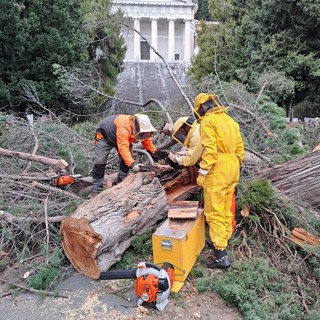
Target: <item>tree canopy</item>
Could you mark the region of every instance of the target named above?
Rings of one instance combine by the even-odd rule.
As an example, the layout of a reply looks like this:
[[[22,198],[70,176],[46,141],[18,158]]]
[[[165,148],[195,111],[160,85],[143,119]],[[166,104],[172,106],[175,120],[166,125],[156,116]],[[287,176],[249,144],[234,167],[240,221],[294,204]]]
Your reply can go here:
[[[36,0],[32,1],[0,0],[1,11],[0,16],[0,24],[1,28],[0,35],[0,108],[15,111],[25,111],[30,105],[30,101],[23,99],[21,92],[26,85],[34,88],[39,102],[48,108],[57,112],[67,109],[72,109],[73,101],[66,93],[57,66],[69,69],[86,70],[90,68],[95,70],[101,84],[100,89],[108,92],[112,92],[116,77],[121,70],[122,62],[126,49],[123,45],[123,39],[119,36],[120,30],[119,22],[121,15],[114,15],[118,20],[110,18],[110,1],[90,1],[62,0],[52,1]],[[101,54],[97,55],[97,46],[101,47]],[[80,106],[73,106],[76,110]]]
[[[85,39],[82,26],[82,15],[78,1],[70,0],[49,1],[39,0],[18,2],[14,0],[0,0],[1,11],[0,16],[1,31],[0,36],[1,43],[0,48],[0,63],[2,67],[0,73],[1,78],[0,101],[1,107],[9,106],[17,110],[25,109],[25,104],[21,99],[20,91],[25,81],[32,82],[36,88],[40,99],[47,105],[57,107],[66,101],[59,91],[53,71],[52,64],[57,63],[64,65],[74,65],[81,62],[85,43]]]
[[[194,63],[193,70],[196,78],[213,73],[215,68],[221,79],[230,82],[235,80],[244,84],[252,91],[256,91],[258,79],[262,73],[278,71],[284,73],[286,77],[293,79],[295,84],[295,89],[274,97],[278,105],[286,106],[291,102],[295,105],[302,106],[304,110],[300,114],[306,116],[319,115],[320,109],[320,76],[320,58],[319,23],[320,1],[284,1],[280,3],[276,0],[224,1],[224,7],[220,6],[220,0],[209,0],[209,8],[214,18],[221,21],[219,26],[206,26],[199,32],[199,45],[201,50]]]

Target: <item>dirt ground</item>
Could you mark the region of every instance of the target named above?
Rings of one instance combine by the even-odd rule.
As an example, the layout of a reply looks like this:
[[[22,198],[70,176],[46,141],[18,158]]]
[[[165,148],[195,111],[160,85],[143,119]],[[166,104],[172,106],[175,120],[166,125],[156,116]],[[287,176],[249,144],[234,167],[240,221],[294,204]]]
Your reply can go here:
[[[135,294],[133,288],[134,280],[122,280],[94,281],[76,272],[74,272],[68,279],[60,283],[57,289],[59,293],[68,296],[67,298],[42,297],[34,293],[21,293],[16,296],[11,294],[5,295],[9,292],[5,286],[0,287],[0,320],[63,320],[80,320],[78,319],[95,320],[106,319],[123,320],[127,319],[134,320],[138,319],[147,320],[161,319],[164,320],[194,319],[213,320],[229,320],[242,319],[237,309],[228,307],[222,299],[218,295],[211,293],[199,294],[190,282],[186,281],[180,292],[169,296],[169,302],[163,311],[159,311],[141,306],[137,306],[138,298]]]

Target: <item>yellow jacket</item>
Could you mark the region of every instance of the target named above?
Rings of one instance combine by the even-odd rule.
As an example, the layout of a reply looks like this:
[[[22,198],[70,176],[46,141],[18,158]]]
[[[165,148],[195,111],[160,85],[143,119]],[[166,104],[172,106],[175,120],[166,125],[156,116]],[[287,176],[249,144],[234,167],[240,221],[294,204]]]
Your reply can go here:
[[[203,150],[201,141],[200,130],[200,124],[195,121],[192,125],[188,133],[185,141],[184,144],[188,149],[188,151],[187,155],[182,157],[182,162],[183,166],[192,166],[196,164],[201,158]]]
[[[208,111],[203,117],[201,121],[200,132],[203,150],[202,159],[200,165],[201,169],[210,171],[217,161],[218,155],[222,153],[225,154],[236,155],[240,166],[244,157],[244,148],[243,141],[241,136],[239,124],[228,115],[226,113],[226,109],[217,109],[215,108]]]

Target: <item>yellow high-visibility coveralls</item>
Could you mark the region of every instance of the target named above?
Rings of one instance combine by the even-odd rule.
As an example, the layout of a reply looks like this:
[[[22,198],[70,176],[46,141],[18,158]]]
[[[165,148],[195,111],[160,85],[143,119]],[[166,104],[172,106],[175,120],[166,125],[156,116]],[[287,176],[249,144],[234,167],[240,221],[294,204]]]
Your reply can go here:
[[[230,209],[232,201],[232,196],[234,189],[239,181],[240,175],[240,168],[244,155],[244,148],[243,141],[241,136],[239,124],[228,115],[225,108],[212,108],[206,112],[201,121],[200,130],[202,145],[204,150],[200,164],[201,169],[209,171],[205,178],[203,183],[204,195],[204,212],[209,228],[209,233],[215,249],[224,250],[227,246],[232,233],[232,219],[233,215]]]

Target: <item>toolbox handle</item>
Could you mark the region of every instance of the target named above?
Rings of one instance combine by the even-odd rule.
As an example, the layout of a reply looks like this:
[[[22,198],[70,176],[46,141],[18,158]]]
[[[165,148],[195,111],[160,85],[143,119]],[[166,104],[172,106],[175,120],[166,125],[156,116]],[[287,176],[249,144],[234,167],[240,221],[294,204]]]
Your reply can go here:
[[[167,250],[172,250],[173,244],[171,240],[165,239],[163,240],[161,240],[161,245],[162,249]]]

